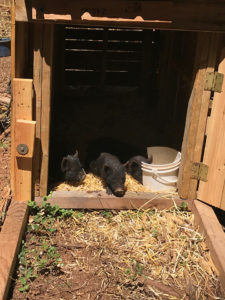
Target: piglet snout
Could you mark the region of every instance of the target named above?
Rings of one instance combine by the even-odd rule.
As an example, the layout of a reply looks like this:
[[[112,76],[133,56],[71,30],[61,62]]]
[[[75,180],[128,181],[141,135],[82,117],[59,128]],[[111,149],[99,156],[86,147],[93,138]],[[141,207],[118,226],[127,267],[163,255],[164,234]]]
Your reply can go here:
[[[124,196],[125,192],[125,190],[121,188],[117,188],[116,190],[115,188],[114,194],[119,197],[120,197]]]

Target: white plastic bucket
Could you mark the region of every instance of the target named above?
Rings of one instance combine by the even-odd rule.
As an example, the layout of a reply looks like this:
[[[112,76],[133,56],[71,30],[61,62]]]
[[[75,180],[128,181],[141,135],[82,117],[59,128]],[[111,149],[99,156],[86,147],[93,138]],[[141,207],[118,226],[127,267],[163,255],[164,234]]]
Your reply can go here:
[[[176,156],[174,161],[170,163],[164,164],[150,164],[143,162],[142,161],[142,166],[147,169],[152,169],[152,168],[160,170],[166,169],[178,166],[180,165],[181,157],[181,153],[179,152],[177,152],[177,156]]]
[[[180,165],[181,157],[181,153],[174,149],[166,147],[148,147],[148,155],[153,154],[153,164],[142,163],[143,181],[143,185],[149,187],[153,191],[175,191],[177,182],[178,170]]]

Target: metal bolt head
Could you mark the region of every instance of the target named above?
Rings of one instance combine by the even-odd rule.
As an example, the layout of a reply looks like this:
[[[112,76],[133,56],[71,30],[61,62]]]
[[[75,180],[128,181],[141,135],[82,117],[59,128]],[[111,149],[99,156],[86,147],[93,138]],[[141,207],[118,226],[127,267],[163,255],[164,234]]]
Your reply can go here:
[[[26,155],[28,153],[29,149],[27,145],[25,144],[20,144],[17,146],[17,150],[20,155]]]

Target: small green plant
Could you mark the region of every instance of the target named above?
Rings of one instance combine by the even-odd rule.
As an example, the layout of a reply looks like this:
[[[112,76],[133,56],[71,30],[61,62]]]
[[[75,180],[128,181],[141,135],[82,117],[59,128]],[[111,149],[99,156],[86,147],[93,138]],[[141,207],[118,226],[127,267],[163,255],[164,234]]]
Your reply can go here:
[[[21,250],[18,256],[19,260],[19,279],[22,286],[19,288],[20,292],[28,292],[30,285],[30,283],[37,278],[39,274],[47,274],[50,272],[59,270],[63,264],[60,255],[57,250],[50,237],[52,233],[56,232],[57,228],[55,225],[56,220],[60,218],[60,220],[71,217],[73,214],[72,210],[61,209],[58,205],[52,206],[46,201],[52,196],[52,192],[50,195],[43,198],[43,201],[39,207],[35,201],[29,201],[28,205],[30,209],[30,218],[29,223],[27,229],[27,234],[32,233],[32,237],[28,241],[32,243],[32,247],[31,251],[27,243],[23,240]]]
[[[110,223],[113,216],[113,214],[108,210],[103,210],[101,213],[103,217],[107,219],[109,223]]]
[[[49,196],[45,196],[42,201],[40,208],[35,201],[30,201],[29,200],[28,205],[30,208],[30,213],[33,217],[33,219],[28,226],[28,231],[31,232],[37,233],[43,231],[47,234],[50,234],[57,230],[52,226],[55,222],[56,218],[61,219],[70,218],[73,214],[73,210],[68,210],[60,208],[57,204],[53,206],[49,203],[47,203],[47,200],[52,196],[51,192]]]
[[[1,141],[0,142],[0,148],[8,149],[8,146],[6,144]]]
[[[143,272],[144,268],[144,266],[138,262],[136,262],[136,264],[134,268],[135,272],[135,274],[141,276]]]
[[[19,260],[19,270],[20,274],[19,279],[22,286],[19,290],[21,292],[25,292],[29,290],[29,283],[31,280],[36,278],[37,276],[38,275],[34,274],[34,270],[30,265],[29,261],[27,259],[28,251],[27,249],[24,241],[22,241],[22,247],[20,252],[18,256]]]
[[[186,202],[182,202],[180,206],[177,208],[181,211],[187,211],[188,209],[188,204]]]
[[[74,211],[73,214],[74,218],[78,218],[78,219],[83,217],[84,215],[85,214],[81,211]]]
[[[136,261],[131,260],[132,266],[132,267],[125,270],[125,274],[129,277],[130,280],[134,280],[138,277],[136,276],[141,276],[143,273],[144,269],[144,265],[143,265],[140,263]]]
[[[157,239],[158,235],[158,230],[157,229],[153,229],[152,234],[153,237]]]

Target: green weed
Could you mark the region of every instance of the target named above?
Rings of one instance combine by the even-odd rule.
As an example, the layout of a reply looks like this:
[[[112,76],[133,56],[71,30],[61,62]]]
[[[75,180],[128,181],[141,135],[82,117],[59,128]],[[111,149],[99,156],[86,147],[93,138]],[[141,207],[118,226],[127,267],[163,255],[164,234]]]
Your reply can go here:
[[[1,141],[0,142],[0,148],[8,149],[8,146],[6,144]]]
[[[103,210],[101,213],[103,217],[107,219],[109,223],[110,223],[113,216],[113,214],[108,210]]]
[[[142,275],[144,270],[144,265],[143,265],[140,263],[136,261],[131,260],[132,266],[132,267],[125,270],[125,274],[129,277],[130,280],[136,280],[137,277]]]
[[[31,282],[41,274],[48,274],[53,271],[55,272],[59,271],[62,266],[62,260],[51,238],[52,233],[57,232],[57,227],[55,226],[55,222],[58,218],[60,220],[71,217],[74,211],[62,209],[57,205],[51,206],[47,201],[51,196],[51,192],[49,196],[44,197],[40,207],[39,207],[35,201],[29,201],[28,205],[30,209],[30,220],[27,229],[27,234],[32,234],[32,236],[29,240],[29,243],[32,243],[32,250],[25,241],[23,241],[21,250],[18,256],[19,260],[19,264],[18,275],[21,286],[19,289],[20,292],[26,292],[29,290]]]

